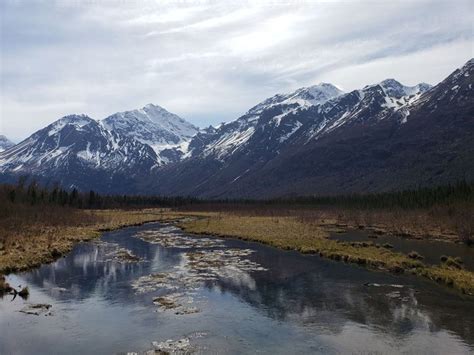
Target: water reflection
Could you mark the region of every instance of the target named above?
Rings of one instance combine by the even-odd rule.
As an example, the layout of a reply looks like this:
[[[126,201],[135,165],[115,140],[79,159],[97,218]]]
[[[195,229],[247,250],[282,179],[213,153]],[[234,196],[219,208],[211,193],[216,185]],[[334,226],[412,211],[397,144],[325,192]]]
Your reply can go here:
[[[294,252],[282,252],[268,248],[263,252],[258,251],[256,260],[264,265],[280,264],[285,265],[280,273],[278,268],[270,267],[271,273],[254,275],[257,287],[252,291],[222,282],[220,286],[225,292],[232,292],[245,301],[266,312],[269,316],[284,321],[290,320],[330,330],[336,333],[340,332],[347,320],[357,323],[373,327],[379,331],[401,338],[408,336],[414,331],[436,332],[446,329],[460,336],[472,345],[474,341],[474,313],[467,310],[474,305],[472,298],[462,297],[442,287],[414,277],[389,275],[369,271],[335,262],[322,260],[315,256],[303,256]],[[378,286],[365,286],[369,283]]]
[[[241,352],[247,346],[249,351],[258,346],[264,352],[284,352],[289,349],[297,349],[301,352],[340,352],[350,351],[415,352],[419,349],[430,350],[435,353],[446,348],[460,352],[472,351],[474,343],[474,302],[437,285],[411,277],[383,274],[294,252],[282,251],[252,243],[230,240],[209,249],[202,264],[202,249],[165,247],[147,242],[136,237],[139,232],[163,228],[158,223],[105,234],[100,243],[79,244],[68,256],[34,271],[20,275],[18,280],[29,285],[53,303],[70,304],[80,317],[76,331],[89,326],[94,329],[114,328],[116,333],[127,333],[130,337],[117,342],[113,347],[104,339],[98,341],[97,348],[91,343],[86,342],[75,350],[131,350],[124,344],[134,344],[143,351],[151,341],[175,336],[180,337],[186,331],[198,331],[204,327],[209,336],[201,341],[207,349]],[[131,286],[144,276],[159,273],[169,275],[180,292],[189,293],[199,302],[199,313],[178,316],[173,313],[155,313],[158,308],[152,301],[154,297],[165,294],[163,288],[141,293]],[[118,247],[127,249],[144,260],[136,263],[118,262],[110,259],[110,253]],[[233,262],[224,262],[220,257],[229,250],[249,249],[248,254],[225,254],[227,258],[236,257]],[[16,325],[19,317],[6,311],[2,321]],[[102,312],[107,314],[107,323],[92,324]],[[0,334],[0,344],[4,343],[11,350],[11,341]],[[0,311],[12,308],[3,299],[0,303]],[[112,306],[117,306],[127,314],[109,312]],[[199,281],[199,285],[189,283],[189,277],[197,277]],[[58,318],[52,326],[61,328],[65,326]],[[98,314],[86,316],[92,306]],[[42,332],[35,327],[34,333],[41,339]],[[176,231],[180,237],[191,238],[180,231]],[[133,333],[129,329],[129,322],[134,324]],[[240,342],[232,340],[228,336],[240,338]],[[162,322],[166,322],[166,327],[158,327]]]
[[[428,264],[437,265],[441,264],[441,256],[460,257],[463,262],[463,266],[468,270],[474,271],[474,247],[460,243],[456,243],[438,240],[422,240],[400,237],[388,234],[379,236],[371,234],[363,230],[353,230],[343,233],[333,233],[331,236],[332,239],[348,242],[354,242],[369,241],[381,245],[388,243],[392,245],[394,251],[401,252],[407,254],[412,251],[416,251],[423,256],[423,262]]]

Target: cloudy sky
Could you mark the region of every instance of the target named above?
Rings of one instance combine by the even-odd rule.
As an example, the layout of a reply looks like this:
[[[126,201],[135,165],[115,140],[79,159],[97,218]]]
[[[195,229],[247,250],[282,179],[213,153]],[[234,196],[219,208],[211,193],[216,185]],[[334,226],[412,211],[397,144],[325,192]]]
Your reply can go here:
[[[474,0],[424,1],[420,0],[320,1],[182,1],[176,2],[136,0],[126,1],[31,0],[17,1],[2,0],[0,4],[1,22],[1,110],[0,133],[18,141],[60,117],[72,113],[86,113],[97,120],[115,112],[138,108],[150,103],[158,104],[201,127],[234,119],[266,97],[323,81],[333,83],[347,91],[392,77],[408,85],[424,82],[435,84],[474,55]]]

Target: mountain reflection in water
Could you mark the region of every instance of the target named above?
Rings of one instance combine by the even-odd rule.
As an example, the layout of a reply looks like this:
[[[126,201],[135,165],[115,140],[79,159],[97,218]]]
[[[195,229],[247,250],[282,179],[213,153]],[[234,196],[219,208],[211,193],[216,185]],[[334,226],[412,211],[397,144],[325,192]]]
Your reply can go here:
[[[43,353],[113,353],[151,349],[151,342],[188,337],[197,332],[203,335],[190,340],[198,350],[235,353],[259,350],[264,353],[315,353],[377,352],[388,353],[468,353],[474,350],[474,301],[433,283],[413,277],[386,274],[298,253],[235,240],[224,240],[223,244],[197,250],[193,248],[164,247],[138,238],[139,233],[169,228],[165,225],[155,223],[107,233],[97,242],[80,244],[66,257],[30,272],[11,276],[10,281],[30,286],[31,296],[28,301],[16,300],[12,303],[6,296],[0,302],[0,353],[28,353],[32,351]],[[151,273],[172,281],[176,296],[184,294],[192,300],[196,314],[180,314],[159,310],[154,299],[172,292],[159,287],[149,292],[138,292],[131,285]],[[52,303],[53,316],[49,317],[28,316],[17,312],[25,303]],[[144,261],[138,262],[119,262],[109,257],[118,247],[127,249]],[[251,250],[232,256],[232,263],[225,264],[222,258],[227,250]],[[213,256],[208,273],[198,257]],[[175,229],[171,233],[183,238],[195,238]]]

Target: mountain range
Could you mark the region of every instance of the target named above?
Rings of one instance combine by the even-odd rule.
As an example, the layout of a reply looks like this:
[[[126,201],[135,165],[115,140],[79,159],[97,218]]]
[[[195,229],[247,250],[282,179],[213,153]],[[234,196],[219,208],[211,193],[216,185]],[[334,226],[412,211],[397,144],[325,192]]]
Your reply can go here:
[[[69,115],[38,131],[23,141],[0,152],[0,180],[13,181],[20,175],[29,174],[46,183],[56,181],[64,186],[107,193],[132,193],[174,195],[188,195],[211,198],[246,197],[258,198],[282,196],[374,192],[435,185],[463,180],[474,180],[474,58],[434,87],[424,83],[409,87],[391,79],[346,93],[330,83],[301,88],[289,94],[278,94],[261,102],[233,121],[201,130],[162,107],[150,104],[138,110],[117,113],[98,121],[84,115]]]

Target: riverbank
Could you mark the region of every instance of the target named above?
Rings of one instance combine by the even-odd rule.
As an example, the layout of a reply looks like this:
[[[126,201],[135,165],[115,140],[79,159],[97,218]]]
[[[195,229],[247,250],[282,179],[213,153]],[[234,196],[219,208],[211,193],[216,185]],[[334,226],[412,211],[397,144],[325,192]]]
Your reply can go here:
[[[460,202],[451,204],[432,206],[428,208],[422,208],[404,209],[399,207],[395,208],[373,208],[369,209],[345,208],[337,205],[323,206],[312,206],[284,204],[276,205],[234,203],[216,203],[182,207],[179,211],[229,214],[238,216],[271,217],[293,217],[305,224],[319,225],[336,232],[346,231],[350,229],[362,229],[375,235],[388,234],[405,238],[424,240],[438,240],[459,243],[474,243],[474,204]]]
[[[8,228],[4,224],[0,232],[0,275],[30,269],[45,263],[49,263],[69,252],[76,243],[93,239],[100,236],[101,232],[156,221],[175,222],[187,232],[198,234],[207,234],[259,242],[283,249],[297,250],[303,253],[314,253],[333,260],[356,264],[375,270],[382,270],[395,273],[409,273],[421,276],[452,287],[465,294],[474,295],[474,273],[463,269],[462,263],[450,257],[438,266],[425,264],[416,253],[405,254],[392,251],[389,245],[380,245],[373,241],[363,242],[341,242],[327,238],[331,232],[345,231],[350,228],[360,228],[361,225],[347,224],[338,220],[320,216],[316,219],[314,213],[306,212],[295,217],[286,213],[257,216],[241,213],[235,213],[196,211],[172,211],[167,209],[119,210],[84,210],[72,209],[67,213],[57,214],[58,218],[41,216],[34,220],[26,220],[18,224],[10,224]],[[362,225],[372,233],[387,233],[387,230],[369,225]],[[456,241],[455,237],[447,240]]]
[[[249,216],[224,213],[209,213],[206,217],[179,223],[180,227],[189,233],[215,235],[221,237],[229,237],[258,242],[274,246],[279,248],[297,250],[303,253],[316,253],[322,257],[359,265],[372,269],[389,271],[395,273],[409,273],[425,277],[432,280],[452,287],[465,294],[474,295],[474,273],[463,269],[462,264],[450,258],[440,266],[427,265],[415,254],[408,255],[391,251],[389,245],[378,245],[372,242],[349,243],[328,239],[330,231],[343,228],[332,223],[319,224],[306,221],[295,217],[281,216]]]
[[[69,252],[77,242],[92,240],[100,236],[102,232],[155,221],[172,220],[180,216],[175,213],[165,209],[121,210],[87,210],[69,209],[65,217],[64,212],[48,212],[48,217],[26,218],[19,223],[15,221],[1,224],[0,231],[0,275],[18,271],[27,270],[53,261]]]

